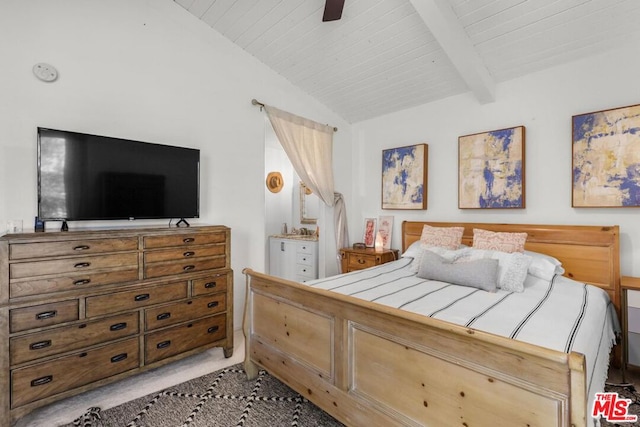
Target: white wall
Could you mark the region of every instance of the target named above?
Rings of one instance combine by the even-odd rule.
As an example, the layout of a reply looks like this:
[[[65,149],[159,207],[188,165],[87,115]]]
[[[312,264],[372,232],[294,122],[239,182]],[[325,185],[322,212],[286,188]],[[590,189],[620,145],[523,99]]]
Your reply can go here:
[[[223,224],[232,228],[232,267],[235,273],[235,327],[240,328],[244,294],[244,276],[240,273],[245,266],[264,272],[265,201],[264,190],[264,113],[250,103],[252,98],[341,129],[334,137],[336,149],[350,153],[350,126],[345,121],[199,21],[170,0],[1,0],[0,5],[0,167],[0,225],[11,219],[23,219],[26,230],[31,229],[36,211],[36,127],[40,126],[197,148],[201,149],[201,218],[194,223]],[[60,76],[55,83],[42,83],[31,72],[33,65],[40,62],[50,63],[58,69]],[[349,157],[337,154],[336,182],[348,182]],[[71,223],[70,227],[97,225]]]
[[[361,208],[350,212],[351,239],[361,239],[363,218],[389,214],[395,216],[393,247],[400,248],[400,229],[402,220],[452,221],[603,225],[621,225],[621,270],[623,275],[640,275],[640,208],[576,209],[571,207],[571,116],[579,114],[640,103],[640,80],[637,75],[640,64],[640,46],[636,43],[634,47],[612,52],[568,65],[534,74],[498,85],[495,103],[481,105],[468,93],[382,117],[354,124],[354,157],[357,161],[353,184],[353,204]],[[464,135],[510,127],[526,126],[526,210],[459,210],[457,202],[457,137]],[[381,211],[381,153],[383,149],[415,144],[426,142],[429,146],[428,182],[428,208],[424,211]]]

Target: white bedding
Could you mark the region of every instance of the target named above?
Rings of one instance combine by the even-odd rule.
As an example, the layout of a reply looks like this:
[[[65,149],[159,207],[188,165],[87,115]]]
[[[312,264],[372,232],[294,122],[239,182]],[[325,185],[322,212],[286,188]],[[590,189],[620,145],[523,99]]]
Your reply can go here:
[[[333,291],[409,311],[442,320],[564,352],[576,351],[585,355],[587,364],[588,410],[590,410],[595,393],[603,390],[607,374],[610,350],[620,329],[614,307],[605,291],[597,287],[580,283],[559,275],[548,281],[527,274],[524,292],[509,292],[501,290],[491,293],[479,289],[419,278],[409,267],[413,258],[401,258],[400,260],[367,269],[309,282],[309,286]]]

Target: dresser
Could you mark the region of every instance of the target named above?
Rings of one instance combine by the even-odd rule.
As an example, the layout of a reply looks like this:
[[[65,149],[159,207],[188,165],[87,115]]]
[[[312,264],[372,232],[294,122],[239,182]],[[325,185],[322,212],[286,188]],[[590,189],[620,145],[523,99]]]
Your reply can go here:
[[[626,364],[640,369],[640,278],[627,276],[621,277],[621,283],[623,302],[622,306],[623,314],[623,329],[625,335],[623,341],[625,365]]]
[[[392,261],[397,260],[399,255],[398,250],[392,249],[386,249],[381,251],[377,251],[373,248],[358,249],[344,248],[340,250],[342,274],[343,273],[360,270],[382,264]]]
[[[233,350],[233,273],[230,267],[230,229],[223,226],[197,226],[186,228],[155,228],[9,234],[0,239],[0,425],[7,426],[35,408],[185,357],[212,347],[222,347],[225,357],[231,357]]]
[[[316,239],[310,238],[291,238],[271,236],[269,240],[269,274],[279,277],[299,282],[304,282],[318,278],[318,243]]]

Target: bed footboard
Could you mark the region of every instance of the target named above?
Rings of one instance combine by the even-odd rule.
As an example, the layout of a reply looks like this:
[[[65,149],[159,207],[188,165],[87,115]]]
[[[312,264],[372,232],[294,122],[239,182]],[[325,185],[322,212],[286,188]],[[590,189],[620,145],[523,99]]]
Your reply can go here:
[[[245,343],[245,369],[249,376],[256,376],[259,369],[264,369],[343,423],[350,426],[549,426],[586,426],[586,393],[584,356],[576,353],[566,354],[345,296],[317,289],[245,269],[247,288],[244,323]]]

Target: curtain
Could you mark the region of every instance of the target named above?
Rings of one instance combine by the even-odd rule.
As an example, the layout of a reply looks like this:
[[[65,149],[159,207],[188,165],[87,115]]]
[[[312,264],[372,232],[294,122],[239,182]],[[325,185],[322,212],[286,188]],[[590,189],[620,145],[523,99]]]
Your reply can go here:
[[[270,106],[266,105],[264,107],[270,122],[284,150],[291,162],[295,171],[305,184],[329,207],[334,207],[334,217],[336,248],[336,258],[340,272],[339,250],[349,245],[347,223],[346,210],[342,194],[335,192],[334,187],[332,154],[333,148],[333,128]]]

